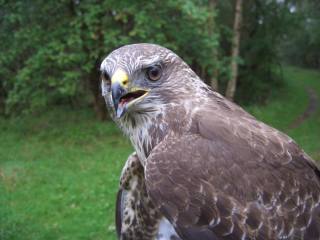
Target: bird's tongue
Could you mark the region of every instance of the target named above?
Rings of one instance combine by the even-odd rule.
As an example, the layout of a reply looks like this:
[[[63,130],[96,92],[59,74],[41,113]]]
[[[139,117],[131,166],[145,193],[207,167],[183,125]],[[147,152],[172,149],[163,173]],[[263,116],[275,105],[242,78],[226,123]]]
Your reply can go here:
[[[128,103],[134,99],[136,98],[133,97],[125,97],[127,98],[122,98],[119,103],[117,110],[117,114],[116,112],[118,118],[120,118],[124,113],[126,109]]]
[[[124,113],[128,102],[126,101],[123,100],[125,99],[122,99],[119,104],[117,110],[116,114],[118,119],[119,118],[124,114]]]
[[[122,98],[120,101],[119,105],[127,105],[127,103],[128,103],[134,99],[136,98],[134,97],[125,97],[127,98]]]
[[[137,98],[138,98],[143,95],[143,94],[147,92],[143,90],[138,90],[138,91],[127,93],[126,95],[122,96],[119,102],[116,115],[117,115],[118,119],[119,118],[124,114],[127,108],[128,103]]]

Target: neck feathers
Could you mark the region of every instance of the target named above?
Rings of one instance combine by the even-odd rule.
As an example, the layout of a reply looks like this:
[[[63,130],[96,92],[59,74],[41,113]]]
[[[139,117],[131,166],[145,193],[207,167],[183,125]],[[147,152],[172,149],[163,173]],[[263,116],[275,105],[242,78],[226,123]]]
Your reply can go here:
[[[145,114],[134,114],[134,117],[127,115],[123,120],[120,125],[125,134],[129,137],[142,164],[144,166],[147,158],[153,148],[159,144],[168,134],[170,132],[177,134],[181,134],[189,124],[185,119],[191,119],[186,116],[188,115],[184,107],[173,104],[170,104],[156,112]]]

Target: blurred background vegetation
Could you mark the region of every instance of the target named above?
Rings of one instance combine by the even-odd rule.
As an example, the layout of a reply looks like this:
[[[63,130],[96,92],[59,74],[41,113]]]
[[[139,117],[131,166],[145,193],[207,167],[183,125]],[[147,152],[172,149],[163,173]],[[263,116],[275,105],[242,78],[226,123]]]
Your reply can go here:
[[[35,112],[42,112],[49,107],[59,105],[68,105],[75,109],[85,106],[93,106],[99,119],[105,119],[107,116],[99,88],[99,66],[103,58],[112,50],[125,44],[141,42],[159,43],[173,50],[191,65],[194,70],[209,84],[224,94],[229,80],[232,78],[231,64],[234,60],[239,66],[235,96],[236,101],[244,104],[265,103],[272,93],[282,85],[281,66],[282,60],[306,67],[320,68],[320,41],[319,0],[262,0],[230,1],[206,0],[130,1],[87,1],[77,0],[45,1],[36,0],[10,1],[1,0],[0,19],[0,37],[1,41],[0,50],[0,107],[2,114],[8,115]],[[234,29],[236,3],[241,3],[241,16],[240,29]],[[233,39],[236,34],[241,34],[238,55],[233,55]]]
[[[226,0],[108,1],[65,0],[55,1],[25,0],[14,1],[0,0],[0,239],[115,239],[114,226],[114,202],[120,171],[127,156],[132,150],[130,144],[109,120],[100,91],[99,66],[104,57],[112,50],[125,44],[141,42],[157,43],[173,50],[187,62],[205,82],[224,95],[240,104],[258,118],[290,135],[316,160],[320,160],[320,112],[319,108],[320,88],[320,2],[316,0]]]

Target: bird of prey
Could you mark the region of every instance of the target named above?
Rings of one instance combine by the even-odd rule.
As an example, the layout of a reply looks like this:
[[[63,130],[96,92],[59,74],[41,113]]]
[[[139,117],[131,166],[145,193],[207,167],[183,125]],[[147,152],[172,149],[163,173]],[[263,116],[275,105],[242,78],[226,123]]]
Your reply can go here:
[[[128,159],[121,176],[117,207],[117,228],[120,239],[146,239],[220,240],[257,239],[261,240],[288,239],[320,239],[320,172],[314,161],[288,136],[256,119],[241,108],[208,87],[178,55],[163,47],[152,44],[133,44],[116,49],[105,58],[101,65],[102,81],[102,93],[113,118],[120,128],[130,139],[135,151]]]

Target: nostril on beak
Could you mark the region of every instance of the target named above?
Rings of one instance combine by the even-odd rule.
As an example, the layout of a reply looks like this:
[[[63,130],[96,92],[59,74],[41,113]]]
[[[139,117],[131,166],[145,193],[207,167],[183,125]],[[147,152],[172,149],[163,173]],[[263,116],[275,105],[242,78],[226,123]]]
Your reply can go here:
[[[128,84],[128,80],[125,80],[122,82],[123,86],[127,86]]]

